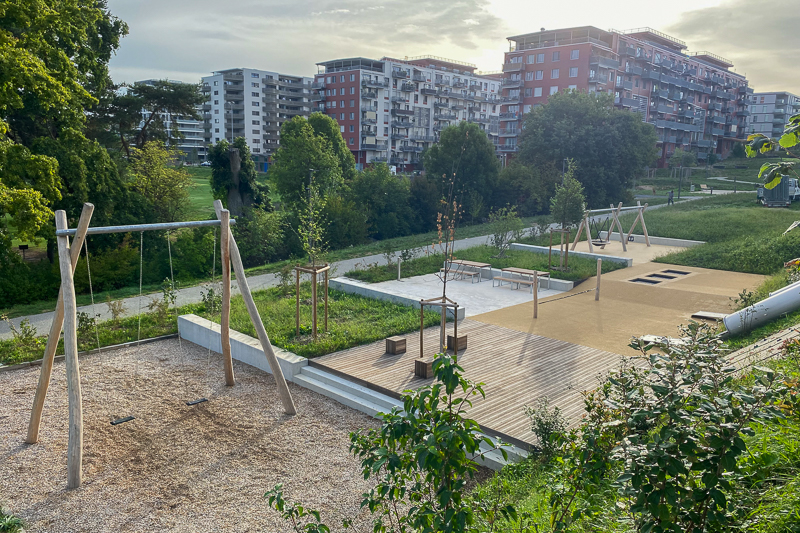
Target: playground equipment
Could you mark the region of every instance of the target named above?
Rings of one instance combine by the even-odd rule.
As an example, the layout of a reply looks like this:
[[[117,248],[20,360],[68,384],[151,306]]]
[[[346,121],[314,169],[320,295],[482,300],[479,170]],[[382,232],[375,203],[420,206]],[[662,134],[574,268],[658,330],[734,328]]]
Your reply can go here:
[[[650,241],[643,215],[649,204],[642,205],[637,200],[637,206],[623,207],[621,201],[616,207],[612,204],[609,209],[587,210],[577,230],[571,249],[574,250],[581,239],[581,234],[585,231],[589,252],[594,252],[593,246],[597,246],[602,249],[611,242],[611,237],[616,226],[624,252],[628,252],[626,242],[632,240],[632,235],[637,225],[641,223],[646,245],[650,247]],[[626,236],[619,221],[619,214],[624,211],[631,211],[638,210],[637,215]],[[610,223],[607,230],[600,229],[597,221],[593,221],[594,216],[603,213],[610,213],[603,222]],[[592,238],[592,222],[598,231],[597,237]],[[601,234],[602,230],[607,232],[604,239]]]
[[[734,335],[746,332],[756,327],[800,308],[800,282],[796,282],[773,293],[767,298],[741,310],[726,316],[723,321],[729,335]]]
[[[221,248],[223,297],[221,315],[221,335],[226,385],[235,385],[230,348],[230,267],[232,262],[237,276],[238,285],[273,375],[286,413],[292,415],[297,412],[281,369],[251,295],[237,245],[230,229],[231,220],[228,211],[223,209],[220,201],[216,200],[214,204],[217,220],[101,227],[89,228],[94,206],[88,203],[84,205],[77,229],[69,229],[65,210],[59,210],[55,212],[59,260],[62,280],[56,309],[43,359],[39,380],[33,404],[26,442],[33,445],[38,440],[43,407],[52,372],[54,357],[63,326],[67,386],[69,410],[69,434],[67,452],[67,488],[78,488],[82,481],[83,431],[82,401],[77,342],[77,308],[73,274],[83,245],[87,235],[129,232],[160,231],[177,229],[216,226],[221,227]],[[116,420],[117,424],[132,421],[134,417],[126,417]],[[187,404],[194,405],[202,402],[202,398]]]

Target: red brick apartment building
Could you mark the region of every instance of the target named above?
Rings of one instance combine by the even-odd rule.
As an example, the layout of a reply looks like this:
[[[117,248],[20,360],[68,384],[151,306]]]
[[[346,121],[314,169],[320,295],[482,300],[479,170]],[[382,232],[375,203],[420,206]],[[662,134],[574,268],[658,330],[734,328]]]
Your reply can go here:
[[[386,162],[402,171],[421,170],[421,151],[438,141],[440,131],[447,126],[463,121],[474,122],[498,145],[501,73],[483,74],[475,72],[476,65],[435,57],[427,56],[400,60],[385,57],[379,60],[364,58],[339,59],[318,63],[319,70],[312,85],[312,110],[324,112],[337,121],[345,141],[355,157],[358,169],[373,162]]]
[[[532,33],[508,38],[510,47],[504,59],[498,151],[502,154],[512,154],[517,151],[517,140],[524,114],[547,101],[548,96],[565,88],[614,94],[615,106],[641,114],[643,121],[653,124],[657,132],[661,166],[677,148],[694,151],[702,162],[712,152],[725,158],[735,142],[745,140],[749,97],[753,92],[745,77],[729,70],[733,65],[730,61],[708,52],[687,53],[685,42],[649,28],[642,28],[621,32],[587,26]]]

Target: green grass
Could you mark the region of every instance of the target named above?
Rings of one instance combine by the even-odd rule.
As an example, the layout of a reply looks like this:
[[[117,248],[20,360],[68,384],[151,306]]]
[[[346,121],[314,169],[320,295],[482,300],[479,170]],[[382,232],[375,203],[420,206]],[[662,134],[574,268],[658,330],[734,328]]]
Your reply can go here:
[[[191,177],[193,186],[190,190],[189,197],[189,202],[190,206],[186,214],[186,220],[206,220],[214,216],[213,199],[210,183],[211,171],[209,167],[184,167]]]
[[[794,204],[788,209],[769,209],[756,204],[752,194],[735,194],[709,197],[645,213],[649,235],[656,236],[705,241],[705,245],[687,249],[661,257],[655,260],[664,263],[768,275],[778,271],[784,262],[800,255],[800,233],[796,230],[784,237],[780,236],[794,220],[800,219],[800,204]],[[633,212],[620,217],[623,229],[629,228],[635,216]]]
[[[596,274],[596,261],[589,259],[574,257],[569,258],[569,271],[564,272],[548,269],[548,256],[544,254],[508,250],[503,258],[494,257],[498,254],[496,248],[487,245],[483,245],[457,251],[454,255],[459,259],[487,263],[491,264],[495,268],[517,267],[542,271],[550,271],[553,277],[571,281],[582,281]],[[443,255],[438,254],[418,258],[402,263],[401,268],[401,277],[410,277],[438,272],[443,264]],[[363,281],[373,283],[396,279],[397,271],[396,266],[379,265],[362,270],[355,270],[345,273],[346,276]],[[603,267],[603,272],[609,272],[623,267],[619,263],[604,262]],[[557,253],[554,257],[554,265],[558,260]]]
[[[315,342],[311,337],[310,284],[301,285],[301,335],[295,336],[295,307],[294,288],[290,287],[285,291],[277,287],[252,293],[267,331],[273,344],[304,357],[314,357],[382,339],[389,336],[410,332],[419,328],[419,312],[413,308],[330,290],[328,333],[323,332],[324,305],[320,289],[318,338]],[[0,364],[8,365],[41,359],[46,342],[46,335],[23,341],[13,339],[0,341]],[[138,340],[139,316],[132,316],[116,321],[104,321],[97,326],[101,347]],[[141,338],[145,339],[178,332],[174,309],[167,317],[149,313],[141,315]],[[241,296],[231,299],[231,328],[255,337],[256,333],[251,323]],[[194,313],[219,323],[219,312],[208,313],[203,304],[190,304],[179,308],[177,314]],[[85,331],[79,331],[79,351],[96,349],[97,345],[94,328],[90,327]],[[439,323],[438,315],[427,312],[425,325],[430,326]],[[63,354],[63,340],[56,353]]]

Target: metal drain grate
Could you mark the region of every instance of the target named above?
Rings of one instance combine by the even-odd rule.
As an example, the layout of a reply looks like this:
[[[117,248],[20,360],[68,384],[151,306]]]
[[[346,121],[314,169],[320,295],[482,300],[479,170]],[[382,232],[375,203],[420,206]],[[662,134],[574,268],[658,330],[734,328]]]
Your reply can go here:
[[[637,283],[641,283],[649,285],[653,285],[658,284],[662,282],[662,280],[643,278],[636,278],[629,280],[629,281]]]
[[[658,278],[663,280],[667,280],[676,279],[676,276],[657,273],[651,273],[653,274],[649,274],[645,277],[652,278]]]
[[[688,271],[684,271],[669,269],[661,271],[667,274],[673,274],[683,276],[691,274],[692,273]]]

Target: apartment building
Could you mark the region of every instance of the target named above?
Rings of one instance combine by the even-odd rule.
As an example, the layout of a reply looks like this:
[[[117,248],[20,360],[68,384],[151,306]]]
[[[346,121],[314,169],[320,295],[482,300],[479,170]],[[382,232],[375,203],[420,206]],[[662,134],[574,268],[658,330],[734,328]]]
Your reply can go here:
[[[214,144],[222,139],[232,140],[238,137],[246,138],[254,160],[261,170],[266,171],[270,157],[279,147],[280,128],[282,123],[298,115],[307,116],[311,113],[310,93],[312,78],[293,76],[257,69],[238,68],[218,71],[202,79],[202,90],[208,99],[202,107],[204,124],[204,138],[207,144]]]
[[[547,101],[548,96],[565,89],[612,94],[616,106],[639,114],[656,128],[662,167],[677,148],[694,151],[702,162],[710,152],[725,157],[735,143],[745,140],[749,102],[753,92],[744,76],[731,71],[732,62],[709,52],[689,53],[685,42],[649,28],[640,28],[622,32],[587,26],[539,32],[509,37],[509,51],[505,52],[499,152],[510,154],[516,153],[518,136],[524,114]]]
[[[783,133],[788,120],[791,116],[800,112],[800,97],[788,92],[762,92],[751,94],[748,106],[750,117],[746,133],[761,133],[769,137],[780,137]]]
[[[204,160],[206,155],[206,146],[203,136],[203,121],[187,116],[175,115],[168,113],[161,113],[159,117],[168,132],[173,136],[177,131],[184,137],[173,139],[170,145],[182,151],[187,159],[192,159],[196,153],[198,160]],[[134,85],[148,85],[152,86],[158,81],[162,80],[149,79],[135,82]],[[148,110],[142,110],[142,121],[140,125],[141,127],[151,114]],[[184,83],[176,80],[167,80],[172,83]]]
[[[318,62],[319,71],[312,86],[314,109],[326,113],[337,121],[344,139],[355,157],[358,168],[374,162],[386,162],[405,172],[421,169],[421,152],[438,140],[441,130],[460,121],[474,122],[497,142],[500,105],[500,73],[476,73],[476,65],[430,56],[399,59],[384,57],[380,61],[361,57]]]

